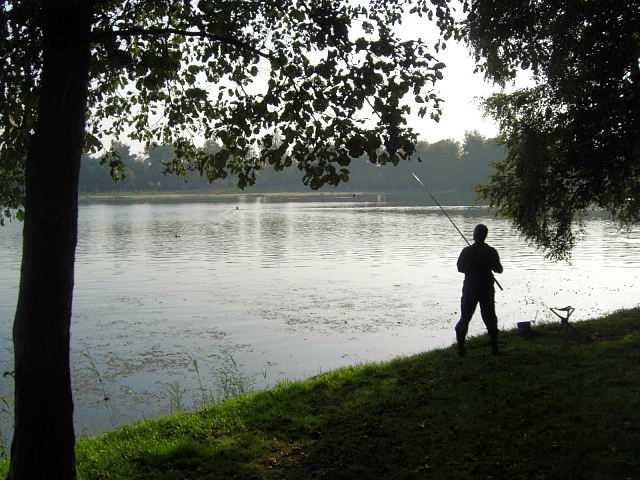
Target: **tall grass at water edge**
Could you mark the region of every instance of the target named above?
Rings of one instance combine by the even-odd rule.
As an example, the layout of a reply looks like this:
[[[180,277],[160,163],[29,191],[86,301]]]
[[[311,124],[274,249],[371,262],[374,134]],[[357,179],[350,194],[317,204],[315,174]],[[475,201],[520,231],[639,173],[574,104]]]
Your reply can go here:
[[[526,336],[514,330],[500,334],[501,356],[491,355],[486,335],[468,340],[466,357],[458,358],[455,346],[385,363],[346,367],[304,381],[278,384],[269,391],[240,395],[191,413],[182,413],[125,426],[105,434],[77,440],[78,475],[80,479],[215,479],[224,478],[467,479],[640,479],[640,308],[615,313],[604,318],[574,324],[578,331],[558,332],[559,323],[538,325]],[[7,462],[2,462],[0,473],[6,472]]]
[[[191,408],[198,406],[202,408],[218,402],[254,391],[257,381],[244,373],[242,366],[237,364],[231,355],[227,354],[218,368],[212,371],[213,375],[213,382],[211,387],[205,385],[196,359],[190,357],[191,371],[196,374],[198,384],[197,401]],[[100,398],[99,403],[103,406],[112,429],[116,428],[123,420],[118,418],[118,413],[108,387],[88,347],[83,344],[83,350],[76,350],[83,360],[84,366],[93,378],[96,386],[93,390],[97,393]],[[2,459],[9,458],[11,438],[13,431],[14,415],[13,394],[5,396],[0,396],[0,477],[2,470]],[[191,409],[184,405],[184,394],[187,392],[180,387],[179,380],[164,385],[170,415]],[[265,383],[264,388],[269,388],[266,371],[262,369],[260,373]],[[4,372],[0,380],[7,377],[13,382],[14,372]]]

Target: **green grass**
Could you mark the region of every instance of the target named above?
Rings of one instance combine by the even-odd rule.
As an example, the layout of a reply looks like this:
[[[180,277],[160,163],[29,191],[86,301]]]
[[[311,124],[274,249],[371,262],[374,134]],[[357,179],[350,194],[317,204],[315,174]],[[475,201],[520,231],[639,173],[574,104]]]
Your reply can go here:
[[[640,479],[640,309],[621,311],[604,318],[574,324],[579,332],[558,333],[559,323],[536,326],[528,337],[512,330],[501,334],[502,356],[491,356],[487,336],[468,340],[466,358],[457,357],[454,347],[380,364],[349,367],[304,381],[278,385],[271,390],[232,398],[201,411],[141,422],[95,437],[78,439],[77,449],[79,479],[169,479],[270,478],[301,479],[312,478],[351,479]]]

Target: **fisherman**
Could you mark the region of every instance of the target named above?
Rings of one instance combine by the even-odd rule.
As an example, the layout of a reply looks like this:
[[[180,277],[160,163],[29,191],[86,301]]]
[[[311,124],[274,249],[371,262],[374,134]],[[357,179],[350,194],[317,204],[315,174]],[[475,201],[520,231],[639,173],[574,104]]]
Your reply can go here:
[[[497,317],[495,311],[495,293],[493,272],[501,274],[503,270],[498,253],[494,248],[485,243],[489,228],[482,224],[478,224],[475,228],[473,234],[474,243],[463,249],[457,261],[457,270],[465,275],[462,291],[461,306],[461,316],[455,328],[459,356],[464,356],[465,352],[464,344],[469,325],[478,303],[480,303],[481,315],[487,329],[490,339],[492,353],[498,355],[498,332]]]

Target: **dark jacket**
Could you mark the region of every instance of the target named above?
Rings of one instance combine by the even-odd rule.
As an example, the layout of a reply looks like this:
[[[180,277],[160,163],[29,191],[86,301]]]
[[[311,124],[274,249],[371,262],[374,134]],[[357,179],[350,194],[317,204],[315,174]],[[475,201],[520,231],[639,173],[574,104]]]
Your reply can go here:
[[[465,283],[486,283],[493,284],[493,272],[499,273],[503,273],[503,266],[501,265],[499,256],[496,250],[492,247],[483,242],[477,242],[463,249],[458,259],[457,264],[458,271],[465,274]]]

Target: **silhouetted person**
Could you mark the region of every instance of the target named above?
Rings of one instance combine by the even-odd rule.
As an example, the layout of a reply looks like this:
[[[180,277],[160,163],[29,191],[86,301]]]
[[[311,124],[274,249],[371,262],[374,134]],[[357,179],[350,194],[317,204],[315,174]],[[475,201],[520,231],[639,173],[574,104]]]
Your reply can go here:
[[[463,249],[458,259],[457,264],[458,271],[465,274],[462,291],[461,306],[461,317],[455,327],[459,355],[463,356],[465,352],[464,344],[469,325],[478,303],[480,304],[482,318],[485,324],[490,337],[492,353],[498,354],[498,334],[497,317],[495,311],[495,293],[493,272],[502,273],[503,269],[497,250],[485,243],[488,232],[488,228],[484,224],[480,224],[475,227],[473,234],[474,243]]]

